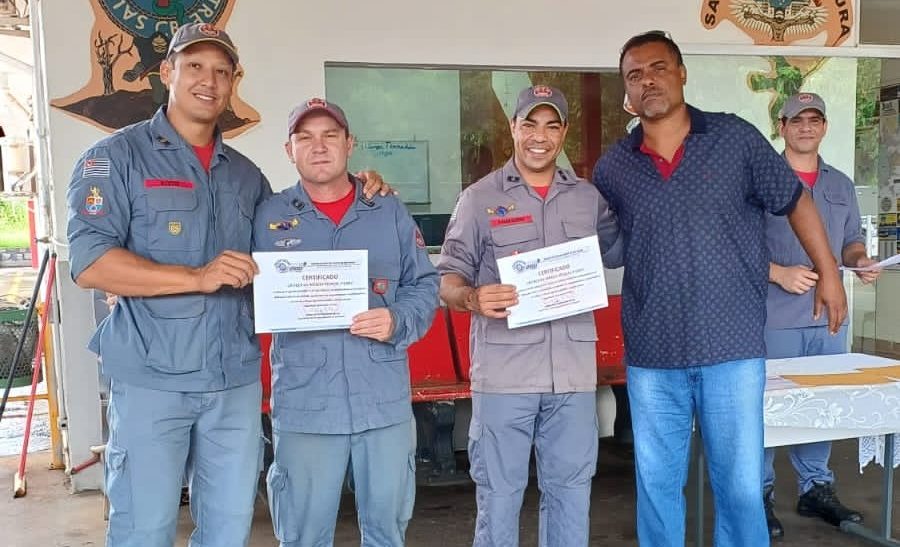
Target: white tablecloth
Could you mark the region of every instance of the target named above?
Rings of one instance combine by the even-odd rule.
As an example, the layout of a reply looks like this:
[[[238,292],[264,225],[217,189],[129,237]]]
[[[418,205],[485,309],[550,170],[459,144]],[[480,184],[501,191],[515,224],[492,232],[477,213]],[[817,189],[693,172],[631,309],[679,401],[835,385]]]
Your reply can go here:
[[[900,432],[900,377],[893,382],[870,385],[830,385],[803,387],[783,379],[782,375],[805,375],[822,376],[852,373],[859,369],[900,365],[896,360],[860,354],[843,354],[839,355],[771,360],[767,361],[767,383],[764,402],[764,421],[767,447],[859,437],[859,463],[861,469],[871,462],[883,465],[884,433]],[[900,436],[896,436],[893,467],[900,465]]]

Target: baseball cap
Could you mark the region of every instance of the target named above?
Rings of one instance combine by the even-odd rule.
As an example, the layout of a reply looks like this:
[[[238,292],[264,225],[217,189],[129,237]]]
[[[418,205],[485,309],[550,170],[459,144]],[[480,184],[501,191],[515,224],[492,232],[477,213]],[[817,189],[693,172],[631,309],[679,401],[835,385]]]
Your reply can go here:
[[[519,94],[513,118],[523,118],[528,116],[537,106],[546,105],[550,106],[556,110],[560,117],[561,121],[566,122],[568,117],[568,103],[562,92],[553,87],[545,85],[537,85],[523,89]]]
[[[296,127],[303,118],[313,112],[324,112],[331,116],[342,128],[349,131],[349,126],[345,115],[342,109],[335,104],[326,101],[320,98],[314,97],[296,106],[291,112],[288,118],[288,139],[295,131]]]
[[[239,60],[237,49],[227,33],[223,30],[217,28],[213,25],[208,23],[192,23],[180,26],[170,41],[167,56],[180,52],[191,45],[204,42],[208,42],[217,45],[229,55],[236,66]]]
[[[817,110],[824,118],[826,115],[826,109],[824,100],[818,94],[806,92],[802,92],[791,96],[787,99],[778,114],[779,119],[790,119],[795,117],[805,110],[810,109]]]

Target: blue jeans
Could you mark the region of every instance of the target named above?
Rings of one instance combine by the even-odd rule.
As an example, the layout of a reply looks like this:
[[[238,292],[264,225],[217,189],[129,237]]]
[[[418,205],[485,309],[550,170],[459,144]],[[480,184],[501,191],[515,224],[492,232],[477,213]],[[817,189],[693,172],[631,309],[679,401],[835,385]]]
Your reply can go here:
[[[363,547],[402,547],[408,522],[412,514],[415,495],[415,469],[413,428],[408,420],[399,424],[352,434],[310,434],[275,430],[273,435],[275,460],[268,473],[267,481],[271,512],[275,533],[282,547],[316,547],[333,545],[336,521],[345,477],[350,468]]]
[[[828,333],[826,326],[798,328],[794,329],[766,329],[766,339],[767,357],[771,359],[845,353],[846,349],[847,326],[845,325],[833,336]],[[829,468],[831,441],[820,442],[788,446],[790,459],[797,476],[798,494],[802,495],[811,489],[815,482],[833,483],[834,479],[833,473]],[[765,450],[764,488],[774,485],[775,479],[774,462],[775,448]]]
[[[190,509],[195,525],[189,546],[242,547],[248,543],[261,460],[262,445],[260,412],[261,386],[258,382],[249,385],[216,392],[171,392],[147,389],[115,381],[111,385],[108,417],[110,432],[106,454],[106,490],[110,505],[107,547],[172,547],[175,537],[181,491],[186,469],[190,487]]]
[[[474,547],[514,547],[519,544],[518,537],[522,499],[529,477],[529,464],[532,446],[535,450],[540,497],[539,510],[539,546],[544,547],[586,547],[589,540],[589,512],[591,481],[596,469],[598,442],[598,428],[595,391],[557,394],[502,394],[472,392],[473,413],[469,433],[470,474],[476,485],[477,514]]]
[[[683,491],[687,478],[693,421],[696,417],[701,431],[716,510],[714,543],[718,547],[764,546],[769,544],[762,497],[759,488],[763,466],[763,396],[765,381],[764,359],[748,359],[717,364],[675,369],[653,369],[628,366],[627,374],[634,433],[637,486],[637,523],[639,544],[654,547],[683,546],[685,541],[685,500]]]

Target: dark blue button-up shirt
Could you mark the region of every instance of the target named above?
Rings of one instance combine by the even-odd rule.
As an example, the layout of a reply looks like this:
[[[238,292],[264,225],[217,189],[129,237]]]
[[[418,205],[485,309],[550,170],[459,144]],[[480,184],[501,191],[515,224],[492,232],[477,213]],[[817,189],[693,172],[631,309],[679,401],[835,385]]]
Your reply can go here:
[[[756,128],[736,115],[704,112],[688,106],[692,127],[684,142],[684,158],[669,180],[663,179],[649,156],[638,150],[644,138],[640,126],[610,149],[596,164],[592,180],[617,213],[625,240],[625,262],[622,317],[628,365],[656,368],[677,368],[765,356],[764,333],[769,258],[765,238],[765,212],[782,215],[792,210],[803,189],[797,177]]]

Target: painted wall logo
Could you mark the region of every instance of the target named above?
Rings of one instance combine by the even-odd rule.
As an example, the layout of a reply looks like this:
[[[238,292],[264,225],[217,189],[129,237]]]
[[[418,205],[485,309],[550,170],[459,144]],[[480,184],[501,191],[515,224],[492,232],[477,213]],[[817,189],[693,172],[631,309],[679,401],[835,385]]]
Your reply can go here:
[[[788,97],[800,92],[808,77],[817,71],[827,62],[827,58],[801,58],[777,56],[768,58],[771,69],[766,72],[755,71],[749,73],[747,79],[748,86],[753,92],[770,94],[769,104],[770,134],[770,139],[775,140],[780,137],[778,114]]]
[[[90,0],[95,16],[95,22],[90,36],[91,50],[91,74],[88,83],[79,90],[65,97],[52,100],[50,105],[110,132],[139,121],[149,119],[167,99],[167,91],[160,78],[160,65],[167,53],[169,42],[179,25],[196,22],[208,23],[223,29],[237,0]],[[260,121],[259,113],[238,97],[238,87],[243,73],[239,66],[229,106],[220,118],[219,124],[226,137],[234,137]]]
[[[825,46],[838,46],[850,37],[854,20],[853,7],[853,0],[703,0],[701,11],[701,21],[706,29],[714,29],[722,20],[728,20],[752,38],[755,44],[766,45],[783,45],[811,38],[826,32]]]

